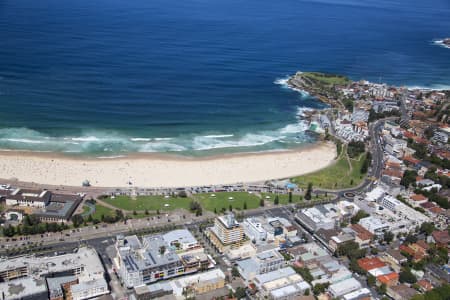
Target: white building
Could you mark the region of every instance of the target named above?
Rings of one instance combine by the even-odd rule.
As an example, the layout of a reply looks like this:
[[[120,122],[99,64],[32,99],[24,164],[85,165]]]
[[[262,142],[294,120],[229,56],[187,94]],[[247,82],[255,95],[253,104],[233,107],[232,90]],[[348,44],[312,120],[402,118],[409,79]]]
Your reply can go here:
[[[253,257],[246,259],[237,261],[237,267],[241,275],[245,280],[250,281],[257,275],[266,273],[277,270],[285,265],[285,261],[283,256],[275,249],[264,251],[257,254]]]
[[[380,236],[384,234],[384,232],[388,231],[390,227],[386,222],[384,222],[380,219],[373,216],[371,216],[364,218],[360,219],[359,224],[362,226],[370,232],[375,235]]]
[[[340,297],[344,295],[360,289],[361,288],[361,284],[356,279],[352,278],[345,280],[335,284],[330,285],[329,287],[329,291],[334,298],[336,298]]]
[[[263,224],[258,218],[252,217],[253,218],[248,218],[244,220],[243,225],[245,234],[250,238],[250,240],[257,242],[265,241],[267,238],[267,231],[264,229]]]
[[[51,196],[51,192],[46,190],[36,190],[16,189],[10,194],[6,196],[6,205],[11,206],[25,206],[39,208],[43,208],[49,203]]]
[[[189,230],[183,229],[178,229],[180,230],[175,230],[168,232],[162,236],[164,240],[168,245],[176,247],[179,250],[184,251],[188,251],[201,248],[201,246],[191,233]]]
[[[0,280],[5,282],[0,285],[0,294],[10,295],[12,285],[26,287],[28,295],[21,295],[18,299],[41,299],[39,295],[42,293],[42,285],[37,283],[43,282],[47,294],[51,292],[54,293],[57,288],[62,289],[61,285],[69,282],[72,300],[82,300],[100,296],[109,293],[108,286],[104,277],[104,268],[97,253],[94,248],[80,247],[77,252],[58,256],[46,257],[21,257],[0,261]],[[62,280],[59,286],[52,286],[52,291],[47,291],[46,278],[54,278],[69,277],[66,281]],[[12,295],[6,299],[16,299],[15,294]]]
[[[389,195],[387,195],[381,199],[381,205],[386,208],[390,209],[392,211],[396,211],[400,208],[404,208],[402,207],[405,206],[402,202],[393,197]]]
[[[290,267],[286,267],[278,270],[256,276],[253,281],[253,282],[259,291],[259,298],[262,299],[267,297],[269,299],[282,299],[280,300],[288,299],[292,299],[303,294],[305,290],[312,288],[308,283],[304,281],[302,277],[298,274]]]

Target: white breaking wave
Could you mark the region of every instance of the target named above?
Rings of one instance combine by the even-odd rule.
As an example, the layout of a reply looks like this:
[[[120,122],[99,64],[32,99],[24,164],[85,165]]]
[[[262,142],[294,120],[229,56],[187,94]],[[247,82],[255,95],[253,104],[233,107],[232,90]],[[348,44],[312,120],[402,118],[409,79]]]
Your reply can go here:
[[[152,140],[151,138],[132,138],[129,140],[136,142],[148,142]]]
[[[89,136],[87,137],[77,137],[71,138],[72,141],[87,142],[97,142],[101,140],[97,137],[93,136]]]
[[[185,151],[189,150],[185,147],[177,144],[172,143],[161,142],[157,143],[148,143],[139,148],[138,152],[176,152]]]
[[[232,134],[224,134],[222,135],[205,135],[202,137],[207,138],[227,138],[235,136]]]
[[[39,140],[23,139],[8,138],[6,139],[1,139],[3,140],[11,142],[23,143],[36,144],[42,144],[46,142]]]
[[[417,90],[432,91],[430,90],[441,91],[450,90],[450,85],[434,84],[436,85],[426,86],[407,86],[408,90]]]
[[[293,133],[294,134],[302,132],[307,130],[308,128],[307,124],[304,122],[300,122],[296,124],[290,124],[286,126],[280,130],[280,133],[285,134]]]
[[[445,48],[450,49],[450,46],[444,43],[444,40],[434,40],[433,43],[440,46]]]
[[[290,76],[288,76],[284,78],[277,78],[273,83],[281,86],[286,89],[289,89],[295,91],[299,93],[303,96],[305,97],[310,95],[307,91],[293,87],[288,84],[288,79],[289,81]]]

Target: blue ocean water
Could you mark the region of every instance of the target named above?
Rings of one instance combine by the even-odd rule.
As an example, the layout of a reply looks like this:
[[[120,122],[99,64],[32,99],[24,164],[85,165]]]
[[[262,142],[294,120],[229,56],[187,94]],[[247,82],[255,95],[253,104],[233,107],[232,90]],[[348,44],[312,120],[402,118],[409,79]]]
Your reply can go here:
[[[0,148],[94,154],[116,155],[125,152],[174,152],[195,155],[220,152],[270,150],[296,146],[314,140],[305,133],[306,125],[302,120],[302,111],[309,108],[320,108],[322,104],[308,97],[282,86],[282,79],[298,70],[340,73],[352,78],[386,82],[391,84],[443,88],[450,85],[450,50],[436,45],[433,41],[450,35],[450,2],[446,0],[257,0],[84,0],[70,1],[48,0],[1,0],[0,5]]]

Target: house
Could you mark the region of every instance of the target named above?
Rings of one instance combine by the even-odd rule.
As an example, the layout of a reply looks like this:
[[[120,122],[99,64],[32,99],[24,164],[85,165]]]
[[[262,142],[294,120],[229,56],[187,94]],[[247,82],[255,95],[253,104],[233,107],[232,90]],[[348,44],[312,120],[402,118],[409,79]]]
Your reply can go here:
[[[416,243],[412,243],[414,244],[405,245],[407,244],[400,245],[399,249],[404,252],[410,255],[415,263],[420,261],[428,255],[425,249],[421,246]]]
[[[373,234],[369,231],[359,224],[353,224],[349,227],[355,232],[355,242],[359,244],[360,248],[367,248],[369,247],[372,240],[373,240],[374,234]]]
[[[396,272],[400,272],[401,266],[403,264],[407,262],[407,258],[403,255],[402,255],[400,251],[395,249],[390,249],[386,251],[382,257],[384,261],[388,263]]]
[[[432,238],[432,242],[436,243],[439,246],[444,247],[448,247],[450,242],[450,237],[448,231],[444,230],[445,231],[433,231],[431,236]]]
[[[380,275],[376,277],[376,278],[379,283],[380,284],[384,284],[389,287],[392,286],[397,285],[398,283],[399,278],[399,274],[395,272],[391,272],[391,273],[384,275]]]
[[[386,264],[376,257],[371,257],[373,258],[365,257],[367,258],[362,258],[357,261],[359,267],[368,272],[371,270],[381,268],[386,266]]]
[[[387,295],[394,299],[395,300],[408,300],[415,296],[418,292],[416,290],[404,284],[399,285],[390,287],[387,288]]]
[[[417,284],[422,292],[426,292],[432,290],[434,288],[432,284],[429,280],[425,279],[420,279],[422,280],[417,281]]]
[[[428,202],[428,198],[421,194],[413,194],[409,196],[409,201],[408,201],[412,206],[416,207],[424,203]]]

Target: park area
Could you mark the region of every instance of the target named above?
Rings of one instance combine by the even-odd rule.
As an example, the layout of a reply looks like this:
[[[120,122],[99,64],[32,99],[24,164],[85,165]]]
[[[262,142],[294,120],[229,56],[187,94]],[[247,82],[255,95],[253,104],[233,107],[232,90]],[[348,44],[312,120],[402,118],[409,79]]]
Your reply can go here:
[[[361,173],[361,168],[363,164],[365,156],[365,153],[361,154],[355,158],[349,158],[347,154],[346,147],[344,147],[337,160],[334,164],[326,168],[313,173],[296,177],[291,179],[292,182],[305,189],[309,183],[313,184],[314,188],[321,189],[337,190],[354,187],[360,184],[366,175]]]
[[[192,199],[185,197],[159,196],[138,196],[134,198],[127,196],[121,196],[109,197],[101,200],[113,206],[126,211],[142,211],[149,210],[147,211],[166,210],[172,210],[180,208],[184,209],[189,210]]]
[[[151,213],[158,211],[162,212],[177,209],[181,209],[190,210],[192,202],[198,202],[204,210],[219,213],[229,209],[238,210],[253,209],[259,207],[262,199],[267,202],[275,202],[276,194],[269,193],[235,192],[218,192],[216,193],[211,193],[193,194],[188,197],[160,196],[136,196],[138,197],[122,196],[104,197],[100,200],[111,206],[129,213],[136,212],[136,216],[141,216],[147,211]],[[114,210],[97,203],[96,208],[96,212],[92,217],[97,218],[102,215],[114,215]],[[279,204],[289,204],[289,196],[286,194],[278,194]],[[297,195],[292,195],[292,203],[300,202],[304,197]]]

